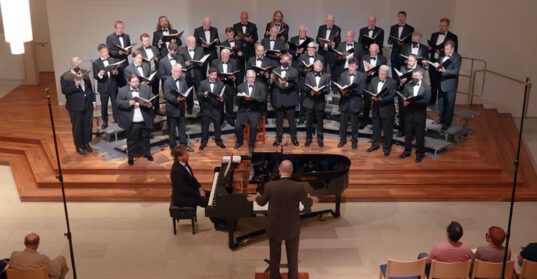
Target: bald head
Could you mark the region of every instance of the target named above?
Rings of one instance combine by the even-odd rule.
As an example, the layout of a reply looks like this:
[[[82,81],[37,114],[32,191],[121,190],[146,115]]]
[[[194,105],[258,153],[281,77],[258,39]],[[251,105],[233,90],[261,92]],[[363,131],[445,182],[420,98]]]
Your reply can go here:
[[[37,250],[40,240],[39,235],[38,235],[35,233],[29,233],[29,234],[25,236],[24,243],[26,247],[35,250]]]
[[[279,168],[279,173],[281,177],[289,177],[292,175],[293,171],[293,164],[292,162],[288,160],[285,160],[281,162]]]
[[[332,14],[328,14],[330,15],[327,15],[325,22],[328,28],[329,26],[329,28],[333,27],[335,18],[334,17]]]
[[[242,11],[240,14],[240,19],[242,24],[247,24],[248,22],[249,17],[247,12],[246,11]]]
[[[195,48],[196,44],[196,39],[195,37],[191,35],[192,36],[188,36],[186,40],[187,44],[188,47],[191,48]]]
[[[376,25],[376,16],[374,15],[369,15],[368,18],[368,27],[370,28],[374,28]]]
[[[211,25],[211,19],[208,17],[204,17],[206,18],[203,18],[202,24],[204,28],[209,28]]]

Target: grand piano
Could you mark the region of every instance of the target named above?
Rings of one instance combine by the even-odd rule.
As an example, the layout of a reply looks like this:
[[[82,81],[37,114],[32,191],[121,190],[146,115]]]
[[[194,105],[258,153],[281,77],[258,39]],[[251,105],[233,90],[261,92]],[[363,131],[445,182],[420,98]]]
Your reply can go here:
[[[330,214],[335,217],[340,217],[340,210],[341,194],[348,186],[348,173],[351,163],[349,159],[342,155],[320,154],[285,154],[281,152],[255,152],[250,155],[238,156],[224,156],[221,166],[215,168],[208,205],[205,211],[207,217],[224,219],[228,225],[228,244],[230,249],[234,249],[247,242],[250,238],[265,234],[264,229],[248,233],[235,238],[235,233],[238,221],[243,218],[250,218],[260,215],[266,215],[268,211],[268,206],[260,207],[257,203],[248,201],[246,197],[248,193],[263,192],[265,183],[279,178],[278,169],[280,162],[284,160],[290,160],[294,165],[293,180],[305,182],[306,193],[320,197],[335,196],[335,208],[312,212],[310,208],[301,208],[301,219],[313,217],[323,218],[323,215]]]

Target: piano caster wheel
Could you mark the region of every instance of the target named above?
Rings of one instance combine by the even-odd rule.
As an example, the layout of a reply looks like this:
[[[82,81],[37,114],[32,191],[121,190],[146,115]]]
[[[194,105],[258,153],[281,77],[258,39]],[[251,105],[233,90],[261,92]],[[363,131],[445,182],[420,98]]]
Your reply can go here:
[[[324,221],[327,219],[325,219],[323,214],[322,214],[318,216],[319,221]]]

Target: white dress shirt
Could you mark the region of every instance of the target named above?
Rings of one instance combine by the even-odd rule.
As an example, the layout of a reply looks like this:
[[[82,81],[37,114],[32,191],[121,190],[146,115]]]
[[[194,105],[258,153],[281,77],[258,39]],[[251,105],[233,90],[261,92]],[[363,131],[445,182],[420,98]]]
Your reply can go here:
[[[134,112],[132,122],[137,123],[139,123],[144,121],[139,104],[137,101],[134,106]],[[136,89],[130,88],[131,90],[131,94],[133,98],[138,97],[139,97],[139,89]],[[137,91],[134,91],[135,90]]]
[[[179,162],[188,172],[192,177],[192,174],[189,167],[185,164],[187,163],[184,163],[180,161]]]
[[[398,28],[398,36],[399,40],[401,38],[404,27],[404,25],[399,25]]]
[[[413,86],[413,96],[417,96],[418,94],[421,83],[421,81],[419,82]]]
[[[223,72],[226,73],[228,73],[228,63],[222,63]]]
[[[204,32],[205,38],[205,42],[206,40],[207,44],[210,44],[211,43],[210,39],[211,41],[211,34],[210,29],[206,30]]]
[[[382,89],[384,85],[385,81],[386,80],[382,81],[384,80],[379,80],[378,84],[377,85],[377,91],[376,93],[380,92]]]

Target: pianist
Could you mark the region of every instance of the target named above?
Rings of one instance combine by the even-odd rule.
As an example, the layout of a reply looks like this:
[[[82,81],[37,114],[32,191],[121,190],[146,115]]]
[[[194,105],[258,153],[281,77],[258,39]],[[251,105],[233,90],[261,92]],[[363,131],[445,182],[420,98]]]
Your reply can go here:
[[[293,163],[288,160],[283,160],[279,167],[279,172],[281,179],[269,182],[265,186],[263,195],[257,194],[248,196],[248,201],[257,202],[261,207],[269,203],[267,228],[266,233],[269,238],[270,256],[270,279],[276,279],[281,278],[279,271],[281,255],[281,242],[285,241],[289,270],[288,279],[298,279],[298,254],[300,227],[300,218],[299,203],[301,202],[306,208],[311,207],[312,203],[318,201],[317,197],[308,195],[304,187],[304,183],[291,180],[293,169]]]
[[[189,154],[183,145],[176,145],[171,151],[171,155],[174,161],[170,174],[170,177],[172,185],[172,202],[175,206],[182,207],[194,207],[198,206],[203,207],[207,207],[210,192],[203,189],[198,181],[195,177],[192,169],[188,163]],[[219,219],[211,218],[214,224],[216,230],[226,230],[225,222]]]

